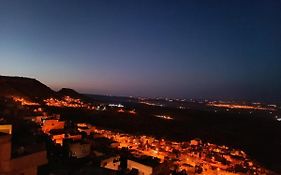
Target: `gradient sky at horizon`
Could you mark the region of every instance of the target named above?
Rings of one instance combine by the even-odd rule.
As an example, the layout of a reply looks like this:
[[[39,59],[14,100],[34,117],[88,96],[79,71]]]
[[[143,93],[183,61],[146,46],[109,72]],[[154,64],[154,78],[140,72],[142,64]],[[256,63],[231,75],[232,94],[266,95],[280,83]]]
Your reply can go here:
[[[196,1],[174,0],[167,1],[139,0],[123,0],[119,1],[109,0],[85,1],[71,0],[42,0],[38,1],[0,0],[0,74],[5,75],[33,77],[55,89],[69,87],[85,93],[143,96],[157,96],[191,98],[263,99],[281,99],[281,1],[275,0],[258,0],[254,1],[234,0]]]

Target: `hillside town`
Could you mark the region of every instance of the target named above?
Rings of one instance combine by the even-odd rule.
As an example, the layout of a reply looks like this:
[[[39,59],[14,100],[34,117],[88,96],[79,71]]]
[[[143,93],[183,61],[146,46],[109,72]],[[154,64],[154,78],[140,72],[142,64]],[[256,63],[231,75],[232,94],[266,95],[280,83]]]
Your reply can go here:
[[[70,169],[66,168],[74,162],[81,165],[78,169],[73,170],[77,174],[85,174],[96,171],[103,172],[100,174],[126,174],[155,175],[181,175],[210,174],[208,175],[227,174],[231,175],[240,174],[270,174],[270,172],[247,156],[245,152],[222,145],[218,145],[202,141],[198,138],[189,141],[179,142],[154,137],[146,135],[134,135],[98,127],[86,122],[78,123],[62,118],[60,114],[51,114],[46,111],[37,103],[21,98],[12,97],[12,100],[23,108],[27,107],[38,115],[25,117],[20,122],[31,124],[32,135],[45,140],[45,143],[39,152],[34,150],[30,152],[30,146],[35,146],[33,142],[24,146],[19,146],[14,152],[18,152],[26,157],[22,159],[11,159],[8,154],[6,157],[1,156],[0,165],[0,174],[26,173],[35,175],[38,171],[43,172],[48,172],[52,174],[69,174]],[[60,100],[53,98],[44,100],[45,105],[55,107],[59,107],[80,108],[90,110],[98,110],[103,105],[93,105],[89,103],[84,103],[81,99],[77,99],[66,96]],[[18,120],[13,124],[9,124],[8,120],[1,118],[0,129],[1,146],[0,149],[1,155],[5,152],[12,143],[13,132],[12,128],[17,125]],[[115,112],[126,111],[125,106],[120,104],[110,104],[106,108],[116,108]],[[173,120],[170,116],[155,115],[166,120]],[[127,110],[127,112],[135,115],[135,111]],[[36,158],[29,162],[34,155]]]

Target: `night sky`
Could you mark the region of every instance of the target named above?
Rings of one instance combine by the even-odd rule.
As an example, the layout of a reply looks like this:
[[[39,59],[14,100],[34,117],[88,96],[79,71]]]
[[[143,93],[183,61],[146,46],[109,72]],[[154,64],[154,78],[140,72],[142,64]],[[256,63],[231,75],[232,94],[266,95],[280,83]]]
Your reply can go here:
[[[173,0],[169,1],[135,0],[122,1],[112,0],[87,1],[55,0],[40,0],[28,1],[0,0],[0,74],[5,75],[34,77],[54,89],[69,87],[85,93],[143,96],[157,96],[191,98],[242,99],[266,100],[281,99],[281,0],[204,0]]]

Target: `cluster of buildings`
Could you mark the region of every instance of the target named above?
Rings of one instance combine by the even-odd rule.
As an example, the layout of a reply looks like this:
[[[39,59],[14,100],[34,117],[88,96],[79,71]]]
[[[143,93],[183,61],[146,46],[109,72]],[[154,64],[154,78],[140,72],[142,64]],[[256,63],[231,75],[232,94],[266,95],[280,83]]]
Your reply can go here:
[[[82,102],[81,99],[73,98],[69,96],[66,96],[61,99],[52,98],[46,99],[44,101],[47,106],[55,107],[59,107],[61,108],[65,107],[74,108],[81,108],[89,110],[105,111],[109,109],[116,109],[117,112],[122,113],[128,113],[134,115],[136,114],[136,112],[133,108],[133,110],[129,110],[125,109],[124,105],[120,104],[113,104],[103,105],[105,104],[97,105],[96,106],[89,103]]]
[[[66,96],[61,99],[52,98],[46,99],[44,101],[47,106],[58,107],[63,107],[78,108],[95,109],[95,107],[88,103],[86,103],[80,100],[80,99],[69,97],[71,96]]]
[[[242,151],[234,149],[224,146],[219,146],[214,144],[208,143],[204,143],[198,139],[192,140],[189,142],[175,142],[169,141],[162,139],[156,139],[152,137],[146,136],[136,136],[114,132],[107,130],[100,129],[96,129],[95,132],[100,134],[107,138],[111,139],[119,143],[119,147],[120,149],[124,147],[128,148],[132,154],[140,156],[142,155],[151,156],[157,158],[162,162],[169,162],[170,168],[180,172],[184,170],[189,174],[203,173],[204,174],[267,174],[267,172],[261,167],[249,159],[246,154]]]
[[[60,120],[60,116],[51,116],[47,118],[43,117],[42,116],[41,120],[37,120],[41,126],[42,131],[48,136],[54,145],[57,145],[65,149],[63,150],[67,152],[66,157],[73,159],[82,159],[89,158],[94,161],[98,161],[98,168],[107,169],[115,174],[121,171],[125,174],[133,173],[143,175],[155,175],[159,174],[163,175],[167,174],[168,175],[170,170],[167,164],[156,157],[146,155],[134,154],[125,154],[128,155],[126,159],[122,158],[122,153],[120,153],[120,143],[107,138],[104,134],[100,133],[98,129],[90,124],[84,123],[72,123],[71,128],[70,125],[71,121],[66,121]],[[97,168],[96,166],[91,168]]]

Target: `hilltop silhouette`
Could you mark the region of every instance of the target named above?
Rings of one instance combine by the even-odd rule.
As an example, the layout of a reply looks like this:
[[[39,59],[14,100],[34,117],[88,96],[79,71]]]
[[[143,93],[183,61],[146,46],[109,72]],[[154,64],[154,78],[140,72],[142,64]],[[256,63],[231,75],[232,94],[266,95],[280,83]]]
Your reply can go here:
[[[0,76],[0,96],[18,96],[23,97],[34,100],[38,100],[47,98],[52,97],[57,97],[70,96],[76,98],[82,98],[83,96],[84,95],[80,94],[74,90],[67,88],[63,88],[59,91],[57,92],[51,89],[51,88],[37,80],[32,78],[12,76]]]

